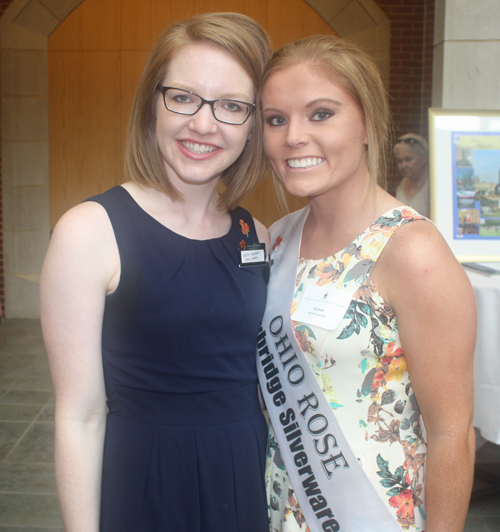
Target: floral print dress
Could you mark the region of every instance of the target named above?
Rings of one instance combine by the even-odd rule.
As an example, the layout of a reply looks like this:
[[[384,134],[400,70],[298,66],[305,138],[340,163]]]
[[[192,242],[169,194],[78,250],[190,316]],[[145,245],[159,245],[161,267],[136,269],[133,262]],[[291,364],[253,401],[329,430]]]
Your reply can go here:
[[[347,247],[335,255],[319,260],[299,259],[292,311],[292,318],[307,285],[314,284],[327,288],[350,287],[353,296],[347,311],[338,328],[332,331],[308,324],[292,321],[297,340],[314,374],[330,404],[346,437],[366,474],[404,531],[425,531],[424,484],[426,450],[425,433],[399,338],[397,321],[394,311],[382,298],[371,281],[370,274],[387,241],[398,227],[412,221],[426,219],[409,207],[401,207],[383,215]],[[266,475],[271,532],[305,532],[309,531],[285,468],[273,430],[271,425],[268,445]],[[275,245],[281,243],[279,236]]]

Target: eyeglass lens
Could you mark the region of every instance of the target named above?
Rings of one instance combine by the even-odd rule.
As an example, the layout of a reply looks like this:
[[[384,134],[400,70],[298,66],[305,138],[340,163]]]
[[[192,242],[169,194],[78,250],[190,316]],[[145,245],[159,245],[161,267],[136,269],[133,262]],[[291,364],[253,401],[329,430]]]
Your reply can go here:
[[[202,98],[197,95],[181,89],[170,88],[164,92],[164,101],[167,108],[171,111],[181,114],[191,115],[196,113],[199,109],[203,102]],[[213,113],[216,119],[223,122],[231,124],[241,124],[246,120],[250,113],[250,109],[247,104],[233,100],[224,99],[215,101],[212,105]]]

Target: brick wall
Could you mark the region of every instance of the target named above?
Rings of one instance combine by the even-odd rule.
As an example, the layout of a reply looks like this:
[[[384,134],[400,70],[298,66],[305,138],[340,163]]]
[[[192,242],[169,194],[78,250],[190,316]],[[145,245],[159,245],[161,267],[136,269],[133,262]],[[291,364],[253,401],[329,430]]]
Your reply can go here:
[[[434,0],[375,0],[391,21],[390,80],[390,85],[389,89],[394,122],[394,135],[398,136],[408,132],[418,133],[428,139],[428,126],[427,109],[431,106],[432,86],[433,35],[434,27]],[[394,191],[400,178],[393,164],[388,177],[389,191]]]
[[[1,153],[0,155],[0,304],[2,309],[6,308],[5,307],[4,280],[4,273],[3,250],[3,212],[2,208],[3,204],[2,197],[2,168]],[[0,0],[0,17],[7,7],[11,4],[13,0]],[[1,83],[1,77],[0,79],[0,85]],[[0,119],[1,121],[1,114]]]
[[[426,139],[428,130],[427,109],[431,104],[434,10],[434,0],[375,0],[391,21],[390,97],[395,127],[395,135],[411,132],[422,134]],[[1,176],[1,158],[0,160],[0,302],[3,309],[5,300],[4,295],[3,239]],[[400,178],[393,166],[388,176],[389,190],[393,191]],[[14,0],[0,0],[0,17],[10,4]]]

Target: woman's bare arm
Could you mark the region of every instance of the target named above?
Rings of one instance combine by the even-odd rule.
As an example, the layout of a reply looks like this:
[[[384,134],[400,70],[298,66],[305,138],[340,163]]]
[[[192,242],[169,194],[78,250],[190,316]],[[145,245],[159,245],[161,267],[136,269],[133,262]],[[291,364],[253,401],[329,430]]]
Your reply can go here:
[[[41,281],[41,312],[43,333],[49,359],[56,397],[55,462],[57,487],[65,532],[99,532],[100,489],[103,447],[106,413],[106,402],[102,367],[101,334],[105,297],[119,276],[119,258],[110,222],[103,208],[95,203],[86,203],[76,207],[64,215],[55,228],[43,267]]]
[[[416,221],[402,227],[396,231],[381,256],[374,271],[374,282],[396,313],[402,346],[407,362],[412,384],[424,423],[427,435],[428,452],[426,464],[425,497],[427,520],[426,532],[462,532],[467,512],[472,485],[475,448],[472,423],[473,411],[473,357],[475,348],[476,322],[475,298],[466,274],[435,227],[428,222]]]

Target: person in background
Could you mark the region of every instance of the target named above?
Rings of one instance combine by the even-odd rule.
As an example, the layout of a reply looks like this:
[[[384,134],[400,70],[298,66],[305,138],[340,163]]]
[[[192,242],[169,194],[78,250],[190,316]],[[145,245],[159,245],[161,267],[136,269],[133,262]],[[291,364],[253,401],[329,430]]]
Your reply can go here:
[[[353,44],[330,36],[313,36],[289,44],[274,54],[266,69],[259,98],[265,151],[277,180],[291,194],[309,199],[309,205],[271,225],[271,273],[257,356],[261,386],[271,419],[266,476],[272,532],[315,532],[319,530],[462,532],[472,486],[475,447],[473,426],[473,361],[476,327],[475,300],[468,278],[435,226],[416,211],[383,190],[390,123],[387,95],[377,69],[369,55]]]
[[[263,255],[268,236],[266,229],[238,204],[262,178],[261,140],[254,132],[254,111],[258,84],[271,51],[267,33],[252,19],[236,13],[201,14],[167,29],[153,49],[138,86],[129,125],[126,152],[126,182],[71,209],[57,223],[43,267],[41,285],[42,324],[55,390],[55,463],[58,495],[66,532],[125,532],[194,531],[268,532],[264,472],[267,425],[260,407],[254,354],[256,337],[266,299],[266,265],[245,256],[245,249]],[[227,187],[219,194],[215,188],[221,182]]]
[[[419,213],[426,217],[430,217],[429,190],[429,160],[428,145],[426,141],[422,136],[412,133],[408,133],[398,138],[394,146],[394,155],[397,166],[402,178],[396,190],[396,198],[404,204],[412,207]]]

